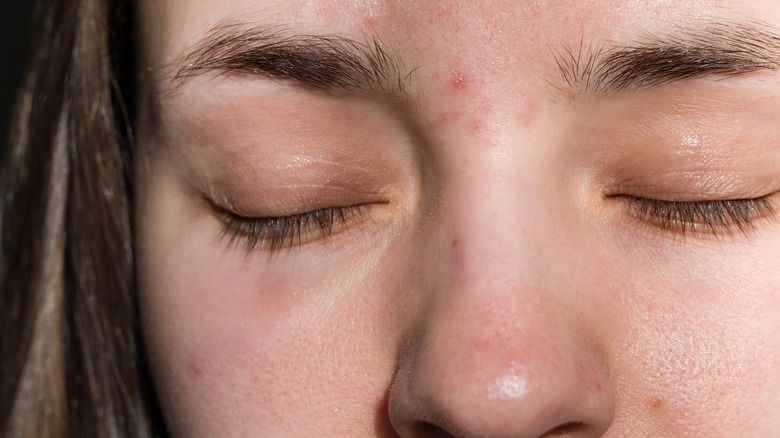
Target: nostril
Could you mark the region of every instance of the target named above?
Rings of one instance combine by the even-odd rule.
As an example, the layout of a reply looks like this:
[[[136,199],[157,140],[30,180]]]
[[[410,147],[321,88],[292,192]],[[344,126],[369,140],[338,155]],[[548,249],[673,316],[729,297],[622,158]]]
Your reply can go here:
[[[446,431],[440,427],[434,424],[426,422],[421,422],[417,425],[416,429],[418,433],[415,436],[435,438],[454,438],[454,436]]]
[[[562,424],[551,429],[539,437],[542,438],[561,438],[572,437],[576,436],[584,431],[587,427],[584,423],[580,422],[567,422],[569,423]]]
[[[571,438],[580,436],[589,429],[586,424],[582,422],[570,422],[556,426],[538,437],[541,438]],[[455,438],[455,436],[435,424],[426,422],[418,422],[415,428],[415,436],[430,438]]]

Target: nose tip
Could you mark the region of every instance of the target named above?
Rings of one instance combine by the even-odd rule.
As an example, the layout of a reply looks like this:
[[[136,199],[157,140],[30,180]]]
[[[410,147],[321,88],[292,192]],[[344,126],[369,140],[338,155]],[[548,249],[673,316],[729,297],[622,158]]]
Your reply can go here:
[[[390,415],[393,426],[401,437],[485,437],[540,438],[571,437],[586,438],[602,436],[610,426],[614,413],[614,400],[606,371],[593,351],[578,344],[575,336],[566,336],[567,330],[552,322],[541,332],[541,312],[531,312],[536,315],[523,323],[489,323],[456,315],[430,318],[431,327],[406,354],[399,367],[390,395]]]

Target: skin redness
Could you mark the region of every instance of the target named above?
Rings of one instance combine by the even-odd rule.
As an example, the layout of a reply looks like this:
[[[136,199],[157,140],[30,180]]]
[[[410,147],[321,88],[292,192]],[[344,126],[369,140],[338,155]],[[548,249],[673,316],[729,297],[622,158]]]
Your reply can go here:
[[[780,317],[780,123],[780,7],[775,1],[699,0],[681,3],[663,0],[513,1],[162,0],[141,2],[137,185],[140,296],[145,338],[156,386],[172,436],[505,437],[653,437],[774,436],[780,428]]]

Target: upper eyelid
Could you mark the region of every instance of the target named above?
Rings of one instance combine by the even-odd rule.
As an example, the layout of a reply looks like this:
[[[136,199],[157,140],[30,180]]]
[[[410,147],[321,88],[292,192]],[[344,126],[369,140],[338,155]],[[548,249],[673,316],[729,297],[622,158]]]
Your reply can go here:
[[[687,233],[696,234],[702,231],[715,234],[731,234],[736,231],[744,233],[755,228],[755,221],[766,218],[776,212],[769,195],[757,198],[701,201],[668,201],[632,196],[618,196],[628,200],[629,206],[646,222],[656,221],[656,226],[663,230],[679,232],[683,235]]]
[[[356,216],[361,216],[366,204],[337,207],[330,207],[283,216],[259,217],[245,217],[226,210],[222,212],[223,235],[228,233],[231,243],[238,243],[242,240],[246,250],[250,252],[261,247],[272,254],[281,249],[304,245],[306,234],[312,232],[321,232],[324,237],[331,237],[334,227],[339,226],[347,227],[351,219]],[[240,227],[249,227],[249,230],[243,229]]]

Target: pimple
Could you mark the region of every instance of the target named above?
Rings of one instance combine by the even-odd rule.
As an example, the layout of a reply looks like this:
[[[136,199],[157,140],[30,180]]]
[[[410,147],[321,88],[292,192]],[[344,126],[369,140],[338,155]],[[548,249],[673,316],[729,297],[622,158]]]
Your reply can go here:
[[[459,69],[455,69],[457,70],[450,72],[449,81],[449,88],[453,91],[458,92],[462,92],[468,89],[469,81],[469,75]]]
[[[474,133],[480,133],[483,129],[483,122],[481,118],[479,117],[473,117],[471,121],[469,128]]]
[[[664,405],[664,400],[658,397],[654,397],[650,400],[649,404],[651,409],[657,411],[663,409]]]
[[[190,360],[187,365],[187,373],[193,381],[194,380],[198,380],[201,376],[202,373],[200,367],[196,362],[195,360]]]
[[[446,87],[449,92],[457,94],[461,94],[472,88],[472,73],[470,68],[465,63],[458,59],[455,59],[448,62],[445,75]]]

